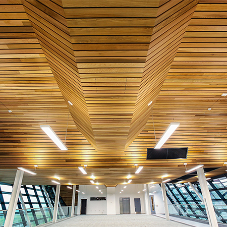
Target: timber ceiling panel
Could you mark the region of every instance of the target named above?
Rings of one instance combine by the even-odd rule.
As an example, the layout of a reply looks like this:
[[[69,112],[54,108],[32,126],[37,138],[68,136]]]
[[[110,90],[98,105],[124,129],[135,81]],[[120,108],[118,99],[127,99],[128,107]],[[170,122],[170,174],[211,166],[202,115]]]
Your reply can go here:
[[[121,148],[126,141],[139,89],[150,41],[154,31],[159,1],[68,1],[51,1],[54,11],[63,5],[65,10],[54,14],[61,21],[60,25],[65,34],[58,33],[70,40],[63,46],[68,49],[68,54],[59,56],[58,51],[53,55],[45,49],[45,42],[51,42],[52,35],[41,41],[42,32],[39,27],[35,31],[21,2],[17,0],[2,0],[0,8],[0,136],[0,169],[0,181],[13,182],[16,167],[20,166],[31,169],[38,163],[37,176],[33,177],[26,175],[23,184],[49,184],[55,174],[60,175],[62,184],[89,184],[90,176],[93,173],[101,184],[114,185],[124,182],[128,174],[132,175],[133,183],[161,182],[161,175],[168,174],[171,179],[182,176],[185,170],[183,163],[188,162],[188,168],[200,163],[210,167],[221,167],[227,159],[226,152],[227,134],[226,97],[222,97],[221,93],[227,93],[226,82],[226,45],[227,41],[226,30],[227,23],[225,2],[203,0],[199,2],[190,22],[176,52],[169,58],[172,63],[159,95],[154,104],[149,110],[151,114],[147,122],[143,122],[133,132],[132,139],[145,124],[147,125],[123,154]],[[54,58],[70,59],[73,72],[73,79],[80,78],[81,91],[89,116],[94,138],[101,149],[98,153],[85,138],[74,116],[75,111],[67,105],[68,97],[56,77],[64,68],[50,61]],[[182,124],[164,146],[169,147],[189,147],[188,160],[146,161],[146,147],[153,147],[172,120]],[[49,124],[64,143],[66,135],[66,145],[69,151],[60,151],[52,141],[40,129],[40,124]],[[82,175],[76,167],[88,164],[88,176]],[[139,175],[134,175],[136,163],[145,167]],[[217,175],[225,172],[226,166],[212,173]],[[46,1],[30,1],[31,4],[42,4]],[[124,143],[114,144],[121,136]],[[63,51],[62,46],[55,45],[56,49]],[[64,12],[66,16],[65,23],[62,22]],[[115,152],[106,152],[107,148]],[[35,14],[40,11],[33,10]],[[141,7],[142,15],[138,7]]]

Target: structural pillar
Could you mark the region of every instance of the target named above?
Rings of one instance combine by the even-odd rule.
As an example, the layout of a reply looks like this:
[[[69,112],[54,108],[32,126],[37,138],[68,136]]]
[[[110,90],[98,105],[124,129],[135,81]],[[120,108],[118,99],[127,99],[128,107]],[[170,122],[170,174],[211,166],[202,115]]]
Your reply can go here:
[[[71,217],[73,217],[75,212],[75,199],[76,189],[76,185],[73,185],[72,199],[72,204],[71,213]]]
[[[147,215],[150,215],[151,213],[150,202],[149,193],[149,189],[148,184],[144,184],[144,197],[145,201],[144,199],[145,203],[145,211]]]
[[[166,220],[170,221],[168,220],[170,220],[169,217],[168,203],[166,193],[165,184],[163,183],[161,183],[162,192],[163,196],[165,211]]]
[[[213,227],[218,227],[217,219],[216,216],[212,202],[209,190],[207,184],[206,178],[204,173],[204,169],[203,168],[199,168],[198,170],[197,168],[197,173],[201,189],[203,197],[203,200],[205,205],[208,218],[210,226]]]
[[[107,187],[107,215],[111,215],[116,214],[116,209],[115,198],[116,188],[114,187]]]
[[[17,170],[13,186],[13,188],[10,201],[9,206],[6,217],[5,224],[4,222],[4,227],[12,227],[15,214],[17,204],[19,196],[21,185],[23,177],[24,171],[20,170]]]
[[[54,210],[53,219],[53,223],[56,223],[57,219],[58,206],[60,193],[60,185],[59,183],[56,187],[55,199]]]

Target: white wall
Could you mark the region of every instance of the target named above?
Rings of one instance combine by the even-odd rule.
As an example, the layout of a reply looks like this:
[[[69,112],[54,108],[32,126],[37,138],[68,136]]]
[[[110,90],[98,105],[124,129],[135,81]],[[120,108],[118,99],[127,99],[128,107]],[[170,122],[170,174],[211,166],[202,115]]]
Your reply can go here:
[[[95,185],[81,185],[79,186],[78,201],[78,207],[77,214],[80,215],[81,203],[81,199],[87,199],[87,214],[107,214],[107,201],[105,200],[94,201],[90,201],[90,197],[105,197],[107,196],[106,191],[107,193],[106,187],[102,185],[97,187],[100,187],[99,188],[98,190]],[[100,189],[103,193],[102,195],[99,191]],[[82,194],[83,191],[86,194]]]
[[[120,197],[129,197],[130,199],[130,210],[131,214],[134,214],[135,212],[134,198],[140,198],[141,206],[141,213],[146,213],[145,210],[144,192],[143,189],[144,189],[144,185],[141,185],[132,184],[128,185],[118,185],[116,188],[116,193],[115,198],[116,196],[116,214],[120,214]],[[120,191],[123,190],[123,191],[121,194]],[[123,188],[126,186],[128,188]],[[140,192],[140,193],[137,192],[141,191]]]
[[[108,216],[110,214],[116,214],[116,205],[115,201],[116,201],[115,197],[115,193],[116,189],[115,187],[107,187],[107,212]]]

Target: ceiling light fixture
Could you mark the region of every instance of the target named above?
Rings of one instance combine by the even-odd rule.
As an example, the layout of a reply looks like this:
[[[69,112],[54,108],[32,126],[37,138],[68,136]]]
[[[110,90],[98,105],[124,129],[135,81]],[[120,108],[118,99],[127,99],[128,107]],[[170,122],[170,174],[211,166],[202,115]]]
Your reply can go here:
[[[51,181],[56,184],[60,184],[61,183],[53,180]]]
[[[58,180],[60,180],[60,177],[56,176],[52,177]]]
[[[161,177],[164,178],[168,177],[168,174],[166,174]]]
[[[86,170],[86,166],[85,169],[82,167],[78,167],[78,168],[83,174],[87,174]]]
[[[8,110],[9,113],[12,113],[12,110]]]
[[[128,179],[128,183],[131,183],[132,182],[131,178],[129,181]]]
[[[127,188],[127,186],[122,187],[125,188]]]
[[[67,187],[67,188],[72,189],[72,187],[68,186]]]
[[[152,103],[152,102],[151,100],[148,104],[149,107]]]
[[[78,190],[76,190],[76,192],[81,192]]]
[[[37,173],[30,171],[22,167],[18,167],[18,169],[33,175],[36,175]]]
[[[172,179],[167,179],[162,182],[163,183],[165,183],[170,181]]]
[[[140,193],[140,191],[137,192]]]
[[[92,180],[89,181],[93,184],[94,184],[94,181]]]
[[[68,101],[69,104],[72,105],[73,105],[72,102]]]
[[[91,178],[91,179],[95,180],[95,177],[92,173]]]
[[[96,189],[99,189],[98,185],[97,187],[96,185]]]
[[[143,168],[143,166],[139,166],[136,171],[135,174],[139,174]]]
[[[205,165],[199,165],[195,167],[185,171],[185,173],[193,172],[194,171],[204,166]]]
[[[172,122],[167,129],[159,140],[155,147],[153,148],[156,149],[160,149],[163,145],[168,139],[180,124],[181,123],[173,122]]]
[[[130,179],[131,177],[130,173],[127,177],[127,179]]]
[[[227,96],[227,93],[224,93],[220,96]]]
[[[68,150],[67,148],[59,138],[49,125],[40,125],[41,128],[49,137],[61,150]]]

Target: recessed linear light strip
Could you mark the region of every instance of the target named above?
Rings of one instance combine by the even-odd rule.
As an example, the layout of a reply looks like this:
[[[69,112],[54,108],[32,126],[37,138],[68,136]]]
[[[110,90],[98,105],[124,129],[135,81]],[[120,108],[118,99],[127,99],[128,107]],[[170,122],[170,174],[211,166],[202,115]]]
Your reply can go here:
[[[143,166],[139,166],[135,173],[135,174],[139,174],[143,168]]]
[[[51,181],[56,184],[60,184],[61,183],[53,180]]]
[[[184,172],[187,173],[192,172],[204,166],[205,165],[199,165],[186,171]]]
[[[30,171],[22,167],[18,167],[18,169],[33,175],[36,175],[37,173]]]
[[[78,168],[83,174],[87,174],[87,173],[83,167],[78,167]]]
[[[180,124],[181,123],[174,122],[172,123],[170,123],[169,127],[167,129],[160,139],[159,140],[155,147],[153,148],[156,149],[160,149],[163,145],[168,139]]]
[[[162,182],[162,183],[166,183],[170,181],[172,179],[167,179]]]
[[[59,138],[49,125],[42,125],[40,126],[41,128],[49,137],[61,150],[68,150],[67,148]]]

